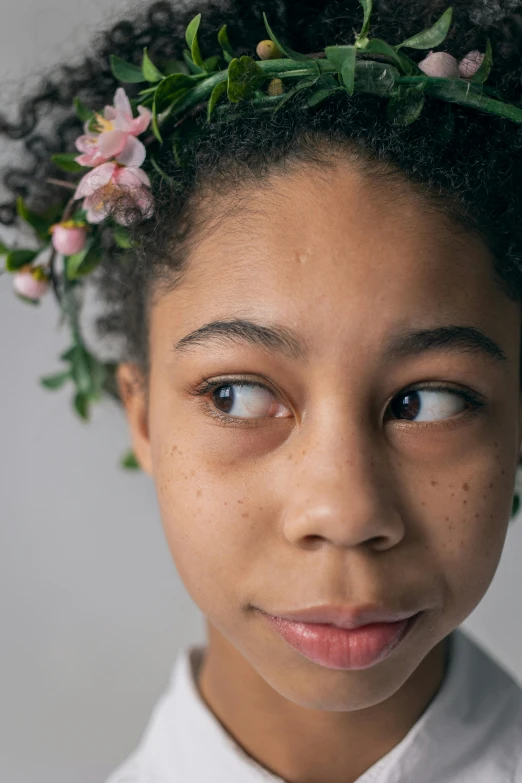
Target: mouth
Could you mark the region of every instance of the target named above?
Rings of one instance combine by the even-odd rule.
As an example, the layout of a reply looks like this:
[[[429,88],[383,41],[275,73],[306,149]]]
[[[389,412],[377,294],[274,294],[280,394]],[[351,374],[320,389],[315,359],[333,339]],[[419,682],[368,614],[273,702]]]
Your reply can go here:
[[[369,668],[384,660],[397,648],[411,631],[423,613],[422,611],[394,621],[360,624],[352,628],[339,627],[330,623],[303,622],[268,614],[261,610],[256,610],[281,637],[294,649],[308,659],[327,668],[346,670],[356,670]]]

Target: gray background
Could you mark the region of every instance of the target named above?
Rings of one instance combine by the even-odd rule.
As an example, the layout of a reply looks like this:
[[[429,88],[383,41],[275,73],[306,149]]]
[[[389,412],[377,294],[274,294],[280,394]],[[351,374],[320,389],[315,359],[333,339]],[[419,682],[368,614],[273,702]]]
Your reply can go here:
[[[204,618],[185,591],[171,560],[162,530],[153,483],[146,475],[122,472],[117,460],[130,444],[124,415],[109,400],[96,407],[91,423],[85,424],[72,412],[69,389],[50,392],[38,386],[38,378],[62,368],[57,356],[69,346],[69,334],[58,328],[58,310],[51,294],[36,308],[19,301],[12,292],[10,277],[0,276],[0,429],[2,436],[0,483],[2,523],[0,529],[0,782],[7,783],[100,783],[136,746],[154,704],[165,685],[179,647],[205,642]],[[20,90],[29,91],[41,69],[64,60],[74,61],[78,48],[87,45],[92,30],[105,21],[116,20],[130,4],[115,0],[58,0],[45,6],[36,0],[3,1],[0,11],[0,72],[3,80],[1,110],[7,109]],[[522,681],[522,624],[520,620],[522,525],[521,517],[511,526],[498,571],[486,596],[463,626],[511,673]],[[12,241],[12,232],[0,229],[1,238]],[[5,160],[6,149],[0,149],[1,162]]]

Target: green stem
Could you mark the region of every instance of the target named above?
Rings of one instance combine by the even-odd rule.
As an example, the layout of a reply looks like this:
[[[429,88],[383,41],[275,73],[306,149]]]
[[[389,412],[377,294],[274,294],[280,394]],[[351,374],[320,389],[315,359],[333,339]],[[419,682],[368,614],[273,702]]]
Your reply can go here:
[[[157,121],[161,132],[168,128],[174,119],[184,115],[198,104],[208,99],[216,85],[228,80],[228,68],[209,76],[195,85],[186,96],[172,105],[171,109],[164,112],[162,118]],[[295,78],[312,74],[333,73],[337,72],[335,66],[326,60],[312,60],[308,62],[300,61],[284,58],[285,59],[255,61],[257,65],[267,76],[276,75],[280,78]]]
[[[518,123],[522,123],[522,109],[516,106],[496,100],[487,96],[482,88],[470,82],[454,79],[450,80],[442,77],[430,77],[426,90],[430,94],[443,100],[477,108],[485,112],[497,115]],[[394,84],[413,84],[424,81],[423,77],[400,77]]]

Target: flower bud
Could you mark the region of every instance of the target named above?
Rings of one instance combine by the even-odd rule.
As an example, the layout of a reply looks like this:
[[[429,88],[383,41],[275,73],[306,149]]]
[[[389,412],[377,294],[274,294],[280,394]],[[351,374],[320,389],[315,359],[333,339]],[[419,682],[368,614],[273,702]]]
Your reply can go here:
[[[270,96],[280,95],[284,93],[283,81],[279,78],[274,78],[267,84],[267,94]]]
[[[49,230],[52,234],[52,243],[54,248],[60,253],[66,256],[74,255],[84,248],[86,243],[86,230],[84,222],[70,220],[59,223],[53,225]]]
[[[49,286],[49,280],[41,268],[37,267],[31,268],[24,267],[13,275],[13,287],[16,293],[33,300],[39,300],[46,292]]]
[[[430,52],[426,57],[416,65],[427,75],[433,77],[457,78],[460,77],[458,60],[447,52]]]
[[[459,64],[459,72],[461,77],[468,78],[472,76],[478,69],[484,60],[485,54],[480,52],[479,50],[472,50],[466,54]]]
[[[261,60],[265,60],[281,58],[283,57],[283,53],[275,43],[271,40],[267,39],[259,42],[256,48],[256,52],[258,56]]]

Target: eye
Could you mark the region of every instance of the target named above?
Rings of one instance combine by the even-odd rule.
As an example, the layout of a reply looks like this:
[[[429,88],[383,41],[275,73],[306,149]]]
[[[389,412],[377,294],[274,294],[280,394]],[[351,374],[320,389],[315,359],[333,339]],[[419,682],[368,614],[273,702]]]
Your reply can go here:
[[[198,389],[197,394],[202,395],[211,392],[212,405],[221,412],[213,411],[211,407],[208,412],[215,417],[227,419],[252,419],[282,417],[288,416],[289,411],[286,407],[277,402],[273,392],[265,385],[252,381],[241,380],[241,381],[226,380],[217,382],[205,382],[204,386]]]
[[[406,415],[406,420],[420,422],[449,418],[467,410],[472,413],[483,405],[477,396],[468,391],[455,389],[451,387],[439,385],[407,390],[396,396],[389,407],[393,415],[400,419],[401,415]]]
[[[240,425],[242,421],[272,418],[284,418],[292,415],[288,408],[277,401],[275,394],[268,386],[254,381],[238,379],[223,379],[216,381],[204,381],[190,393],[198,397],[210,396],[212,402],[203,401],[203,408],[205,413],[225,423]],[[407,389],[396,396],[389,407],[395,419],[417,422],[428,422],[457,416],[464,411],[470,415],[477,412],[486,404],[477,396],[469,390],[459,389],[438,384]]]

